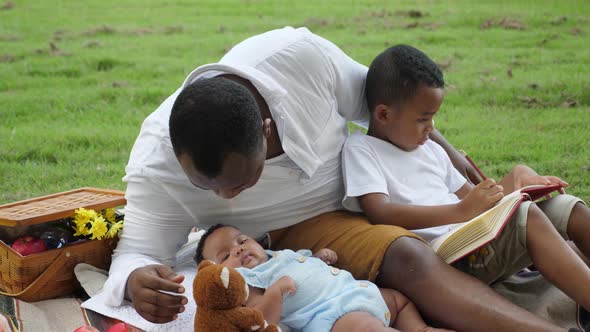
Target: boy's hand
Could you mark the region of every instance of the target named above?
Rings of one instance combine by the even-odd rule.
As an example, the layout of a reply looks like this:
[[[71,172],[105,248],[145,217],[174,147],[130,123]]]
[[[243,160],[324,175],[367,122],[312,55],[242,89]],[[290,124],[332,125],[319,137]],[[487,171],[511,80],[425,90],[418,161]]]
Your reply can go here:
[[[319,258],[327,264],[330,265],[334,264],[337,262],[338,258],[337,254],[333,250],[326,248],[322,248],[313,255],[315,257]]]
[[[296,290],[296,285],[294,281],[291,277],[287,276],[283,276],[274,283],[271,287],[274,286],[279,288],[281,293],[283,297],[295,294]]]
[[[467,212],[469,219],[480,214],[494,206],[503,196],[503,187],[499,185],[492,179],[488,178],[480,183],[471,190],[459,203],[461,210]]]

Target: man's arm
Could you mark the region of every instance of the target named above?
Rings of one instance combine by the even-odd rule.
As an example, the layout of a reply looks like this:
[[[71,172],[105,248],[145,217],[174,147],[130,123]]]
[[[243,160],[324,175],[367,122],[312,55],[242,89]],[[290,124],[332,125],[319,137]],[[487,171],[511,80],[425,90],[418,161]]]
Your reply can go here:
[[[113,256],[113,260],[109,273],[109,277],[102,291],[107,295],[106,304],[117,306],[121,304],[124,298],[131,300],[136,311],[147,320],[158,323],[163,323],[173,320],[187,302],[186,297],[180,294],[185,291],[180,283],[184,277],[175,274],[169,266],[173,264],[176,251],[187,239],[186,235],[191,226],[186,222],[190,219],[162,187],[144,178],[142,182],[135,178],[128,184],[126,192],[127,203],[124,228]]]
[[[430,135],[430,138],[441,146],[445,151],[449,157],[455,168],[467,179],[472,183],[476,184],[480,183],[483,179],[481,179],[475,170],[463,155],[453,147],[439,131],[435,129]]]

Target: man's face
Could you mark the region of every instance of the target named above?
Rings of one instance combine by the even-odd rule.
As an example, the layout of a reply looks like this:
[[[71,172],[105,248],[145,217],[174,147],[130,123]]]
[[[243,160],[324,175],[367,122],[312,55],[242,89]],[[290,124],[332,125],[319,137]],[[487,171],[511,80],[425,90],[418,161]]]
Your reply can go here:
[[[415,96],[398,107],[392,106],[391,116],[388,120],[385,135],[390,142],[405,151],[413,151],[421,145],[425,144],[434,128],[433,121],[433,117],[438,111],[444,99],[444,90],[441,88],[433,88],[421,86]]]
[[[258,265],[267,261],[268,257],[262,246],[248,236],[242,233],[237,229],[232,227],[226,226],[217,229],[207,237],[203,251],[203,258],[214,262],[221,265],[235,268],[240,267],[253,268]]]
[[[254,186],[259,180],[263,170],[266,157],[266,139],[263,139],[262,147],[251,156],[246,156],[242,154],[232,152],[227,155],[223,163],[221,174],[214,178],[209,178],[200,173],[194,166],[189,156],[185,153],[178,158],[182,168],[193,185],[204,190],[211,190],[217,195],[226,199],[230,199],[238,195],[244,190]]]

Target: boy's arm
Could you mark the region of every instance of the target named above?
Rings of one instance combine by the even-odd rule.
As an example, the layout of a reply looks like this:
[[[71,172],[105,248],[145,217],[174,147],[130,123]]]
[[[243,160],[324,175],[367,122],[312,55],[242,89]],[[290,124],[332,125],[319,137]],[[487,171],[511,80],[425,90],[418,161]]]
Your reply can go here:
[[[453,166],[467,179],[474,184],[479,184],[482,180],[479,176],[475,170],[463,155],[458,151],[446,140],[442,134],[435,129],[430,135],[430,139],[439,144],[445,151],[449,157],[452,162]]]
[[[474,187],[469,183],[465,183],[456,193],[461,200],[457,203],[445,205],[427,206],[392,203],[388,195],[380,193],[372,193],[357,197],[361,208],[372,222],[378,224],[386,224],[399,226],[410,230],[415,229],[419,229],[467,221],[492,207],[496,202],[502,198],[502,187],[497,185],[492,179],[487,179]]]
[[[251,304],[251,306],[258,309],[262,312],[265,319],[269,324],[278,324],[280,320],[284,295],[285,296],[290,295],[295,293],[296,289],[295,283],[291,277],[283,276],[273,284],[267,288],[262,296],[255,302]]]
[[[375,224],[383,224],[399,226],[409,230],[426,228],[455,223],[467,220],[464,216],[460,208],[459,203],[446,205],[432,206],[425,206],[401,204],[391,202],[388,195],[380,193],[372,193],[357,197],[361,208],[365,213],[371,222]]]

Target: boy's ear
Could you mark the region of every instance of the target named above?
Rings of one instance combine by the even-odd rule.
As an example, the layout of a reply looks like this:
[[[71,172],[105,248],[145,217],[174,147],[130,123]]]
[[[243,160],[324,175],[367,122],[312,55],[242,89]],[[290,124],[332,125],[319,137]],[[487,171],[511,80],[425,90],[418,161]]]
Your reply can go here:
[[[391,113],[393,112],[392,108],[390,106],[383,104],[377,104],[374,111],[374,118],[380,122],[386,122],[390,120],[392,115]]]
[[[263,135],[264,135],[266,139],[270,138],[272,132],[272,128],[271,126],[272,120],[268,118],[267,118],[265,119],[264,119],[262,124],[263,126]]]

